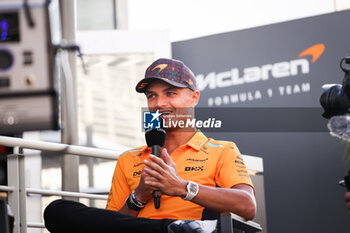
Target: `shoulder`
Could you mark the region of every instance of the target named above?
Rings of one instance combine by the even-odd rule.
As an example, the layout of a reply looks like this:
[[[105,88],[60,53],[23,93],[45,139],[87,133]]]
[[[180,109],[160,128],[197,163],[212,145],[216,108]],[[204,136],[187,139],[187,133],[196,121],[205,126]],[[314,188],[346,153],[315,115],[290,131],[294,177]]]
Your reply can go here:
[[[230,141],[219,140],[215,140],[211,138],[209,138],[209,139],[205,145],[210,151],[214,153],[218,153],[223,156],[223,155],[230,154],[237,156],[240,156],[240,152],[237,146],[234,142]]]
[[[145,145],[143,146],[142,146],[128,150],[122,153],[118,156],[118,160],[125,159],[126,159],[131,156],[132,157],[138,157],[146,150],[147,146]]]
[[[234,142],[221,140],[216,140],[212,138],[209,138],[206,144],[207,145],[211,147],[217,148],[228,149],[233,149],[237,148],[236,144]]]

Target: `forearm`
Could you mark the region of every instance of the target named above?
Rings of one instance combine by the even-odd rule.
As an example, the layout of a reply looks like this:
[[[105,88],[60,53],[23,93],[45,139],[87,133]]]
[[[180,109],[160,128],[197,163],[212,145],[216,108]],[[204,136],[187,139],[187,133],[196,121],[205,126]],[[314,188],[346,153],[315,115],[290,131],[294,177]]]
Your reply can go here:
[[[137,216],[139,212],[140,211],[136,211],[128,208],[126,204],[122,205],[124,206],[117,212],[131,216],[133,216],[137,217]]]
[[[256,210],[256,206],[254,194],[254,190],[249,184],[241,183],[229,188],[217,188],[199,185],[199,190],[195,197],[190,201],[217,212],[232,212],[248,220],[252,219],[255,215]],[[183,179],[178,175],[175,164],[166,152],[163,156],[164,162],[159,158],[150,155],[151,161],[144,160],[145,165],[144,172],[152,179],[146,179],[145,184],[149,185],[170,196],[178,196],[184,198],[187,196],[187,185],[188,181]],[[196,194],[192,193],[190,196]]]
[[[191,201],[213,211],[218,212],[231,212],[236,214],[248,220],[254,218],[256,211],[256,205],[254,196],[245,190],[232,188],[217,188],[199,185],[199,191],[197,195]]]
[[[118,212],[128,215],[136,217],[141,209],[144,207],[147,201],[143,201],[139,199],[136,193],[136,190],[134,190],[128,197],[125,202],[121,209]]]

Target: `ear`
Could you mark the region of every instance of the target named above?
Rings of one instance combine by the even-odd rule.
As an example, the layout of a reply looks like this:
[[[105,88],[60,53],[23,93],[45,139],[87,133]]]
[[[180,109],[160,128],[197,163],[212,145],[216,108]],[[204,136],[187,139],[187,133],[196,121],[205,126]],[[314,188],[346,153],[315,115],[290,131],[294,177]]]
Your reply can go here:
[[[200,97],[200,93],[197,89],[196,91],[192,91],[192,104],[194,108],[198,103]]]

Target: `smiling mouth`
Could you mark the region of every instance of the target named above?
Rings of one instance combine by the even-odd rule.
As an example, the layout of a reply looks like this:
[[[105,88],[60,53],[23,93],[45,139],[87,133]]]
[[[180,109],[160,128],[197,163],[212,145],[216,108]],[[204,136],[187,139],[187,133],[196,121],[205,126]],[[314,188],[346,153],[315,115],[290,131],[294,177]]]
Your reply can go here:
[[[163,119],[175,117],[174,113],[172,112],[174,111],[159,111],[162,113],[161,118]]]

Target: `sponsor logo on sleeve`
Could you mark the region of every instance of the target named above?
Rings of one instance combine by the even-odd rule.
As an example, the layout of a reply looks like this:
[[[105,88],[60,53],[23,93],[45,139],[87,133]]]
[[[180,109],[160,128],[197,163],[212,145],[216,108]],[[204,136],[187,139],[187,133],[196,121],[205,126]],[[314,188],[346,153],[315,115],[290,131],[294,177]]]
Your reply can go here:
[[[142,170],[140,171],[133,172],[133,177],[140,176],[142,172]]]

